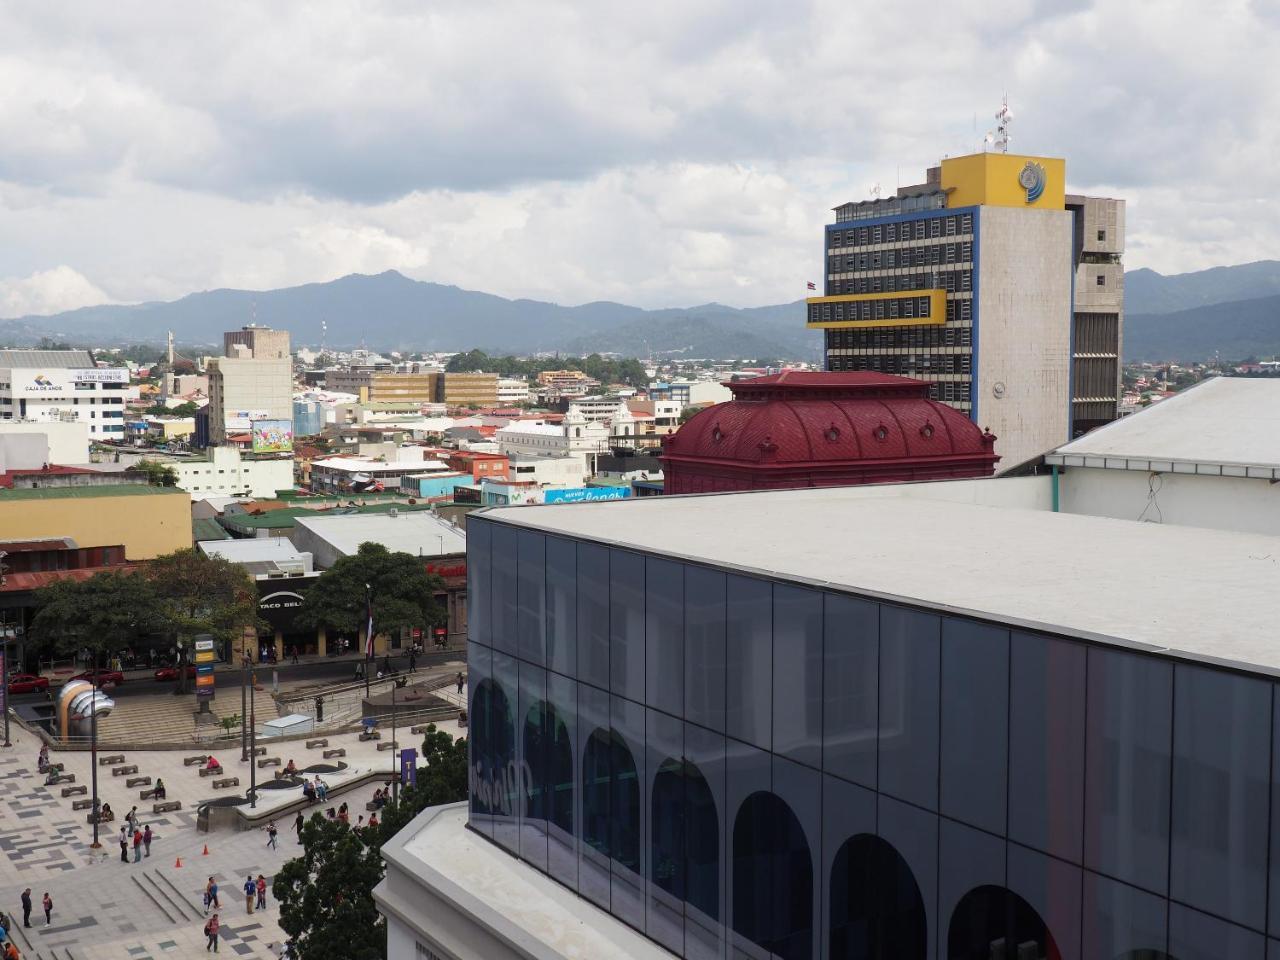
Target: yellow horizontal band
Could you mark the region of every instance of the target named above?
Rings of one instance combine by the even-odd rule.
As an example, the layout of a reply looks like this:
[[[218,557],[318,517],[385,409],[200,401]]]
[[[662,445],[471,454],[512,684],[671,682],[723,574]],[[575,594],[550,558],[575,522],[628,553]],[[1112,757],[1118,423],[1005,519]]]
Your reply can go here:
[[[901,317],[860,320],[834,320],[806,321],[806,327],[810,329],[826,329],[943,325],[946,319],[946,290],[933,288],[902,291],[824,296],[807,298],[806,305],[858,302],[928,297],[930,302],[929,317]]]

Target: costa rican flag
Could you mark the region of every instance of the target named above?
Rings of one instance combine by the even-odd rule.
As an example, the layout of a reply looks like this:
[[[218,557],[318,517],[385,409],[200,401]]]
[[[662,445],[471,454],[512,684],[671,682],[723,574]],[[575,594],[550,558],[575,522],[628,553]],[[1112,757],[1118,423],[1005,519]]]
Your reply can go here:
[[[816,291],[816,284],[813,282],[807,282],[807,289],[811,291]]]
[[[374,640],[373,618],[371,600],[369,600],[367,606],[367,632],[365,650],[367,659],[372,659],[374,652],[373,638]]]

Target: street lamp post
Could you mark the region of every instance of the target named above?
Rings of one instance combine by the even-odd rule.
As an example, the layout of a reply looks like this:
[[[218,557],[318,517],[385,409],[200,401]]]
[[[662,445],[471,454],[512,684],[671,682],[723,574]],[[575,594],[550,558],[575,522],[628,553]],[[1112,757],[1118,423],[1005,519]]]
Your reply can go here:
[[[254,698],[250,698],[249,740],[250,744],[249,768],[251,781],[250,792],[251,809],[256,809],[256,704]]]
[[[364,675],[366,691],[366,700],[370,695],[370,681],[369,676],[372,663],[372,652],[373,642],[372,629],[373,628],[371,598],[372,589],[370,584],[366,583],[367,616],[366,620],[365,657],[365,664]]]
[[[241,680],[242,708],[240,716],[242,731],[241,737],[242,747],[242,762],[250,759],[248,752],[248,733],[246,729],[245,720],[248,714],[246,698],[247,694],[248,660],[242,649],[242,676]]]
[[[92,687],[90,710],[91,766],[92,800],[91,804],[93,827],[93,838],[91,849],[97,850],[102,848],[99,838],[100,804],[98,794],[98,768],[96,746],[96,728],[98,673],[98,650],[94,649],[93,664],[90,676]]]
[[[392,781],[393,803],[398,799],[399,774],[397,770],[397,758],[399,751],[396,743],[397,721],[396,703],[397,697],[398,682],[393,677],[392,684],[392,748],[389,752],[393,755],[391,764],[393,777]]]

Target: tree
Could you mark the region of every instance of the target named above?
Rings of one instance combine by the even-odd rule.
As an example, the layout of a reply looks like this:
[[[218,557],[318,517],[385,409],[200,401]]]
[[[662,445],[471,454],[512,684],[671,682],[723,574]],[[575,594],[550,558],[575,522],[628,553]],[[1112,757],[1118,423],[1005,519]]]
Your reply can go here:
[[[154,416],[183,418],[196,416],[201,408],[192,401],[186,401],[174,407],[170,407],[163,402],[158,402],[145,409],[145,413]]]
[[[462,801],[467,796],[467,746],[465,738],[454,739],[431,723],[424,738],[422,753],[426,766],[417,768],[417,787],[404,787],[398,801],[386,804],[379,827],[357,829],[314,813],[303,829],[304,856],[288,861],[274,876],[272,892],[280,904],[280,925],[294,940],[299,960],[381,960],[386,954],[386,926],[374,903],[371,892],[385,874],[380,847],[427,806]]]
[[[131,646],[160,630],[163,624],[162,613],[151,583],[141,574],[130,571],[110,571],[99,573],[84,581],[60,580],[41,590],[38,595],[36,612],[31,624],[31,634],[44,649],[64,653],[87,649],[92,653],[95,667],[101,663],[103,657]]]
[[[295,622],[305,629],[325,628],[354,636],[366,625],[370,600],[375,632],[395,633],[403,629],[426,629],[447,622],[447,613],[434,599],[434,594],[444,589],[443,580],[425,570],[422,559],[403,552],[392,552],[379,544],[367,542],[360,545],[356,554],[344,557],[321,575],[309,591]]]
[[[134,465],[133,469],[146,475],[149,484],[153,486],[173,487],[177,485],[178,476],[174,468],[170,465],[151,460],[144,459],[139,461]]]
[[[194,549],[182,549],[158,558],[152,562],[146,573],[164,613],[169,634],[181,650],[197,635],[207,634],[224,641],[243,638],[246,630],[258,630],[257,596],[254,582],[243,568],[222,558],[210,557]],[[177,691],[186,692],[185,656],[180,656]]]

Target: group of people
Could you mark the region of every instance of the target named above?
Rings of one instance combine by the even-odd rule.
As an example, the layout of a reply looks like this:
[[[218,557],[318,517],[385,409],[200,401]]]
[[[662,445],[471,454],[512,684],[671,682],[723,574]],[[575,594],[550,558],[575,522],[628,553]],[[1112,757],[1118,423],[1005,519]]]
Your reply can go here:
[[[328,786],[317,774],[312,781],[304,781],[303,786],[303,793],[310,803],[323,802],[327,797]]]
[[[21,960],[16,944],[8,937],[8,928],[12,922],[2,914],[0,914],[0,943],[4,944],[0,952],[0,960]],[[24,895],[25,899],[29,900],[29,890]]]
[[[129,863],[128,851],[131,844],[133,849],[133,862],[138,864],[144,856],[149,858],[154,835],[149,824],[140,826],[136,805],[125,817],[125,822],[121,827],[119,838],[121,862]]]

